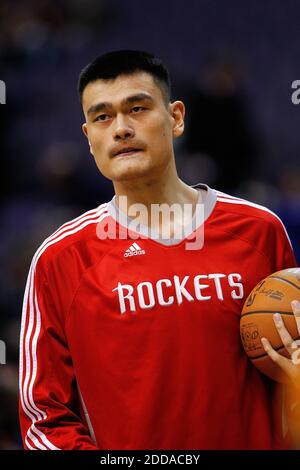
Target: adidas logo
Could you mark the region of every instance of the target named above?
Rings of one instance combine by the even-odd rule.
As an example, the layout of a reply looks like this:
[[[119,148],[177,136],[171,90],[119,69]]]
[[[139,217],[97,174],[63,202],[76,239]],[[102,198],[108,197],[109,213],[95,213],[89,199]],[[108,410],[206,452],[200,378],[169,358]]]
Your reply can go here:
[[[139,255],[143,255],[145,254],[145,250],[142,250],[140,246],[136,243],[135,242],[125,251],[124,256],[125,257],[127,257]]]

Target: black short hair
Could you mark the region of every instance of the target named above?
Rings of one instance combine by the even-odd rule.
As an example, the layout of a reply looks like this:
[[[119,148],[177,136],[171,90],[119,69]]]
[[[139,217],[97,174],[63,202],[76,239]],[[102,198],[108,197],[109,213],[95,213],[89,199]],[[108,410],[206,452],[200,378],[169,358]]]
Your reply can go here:
[[[161,90],[165,103],[168,104],[171,98],[171,89],[170,78],[168,70],[161,60],[148,52],[137,50],[117,50],[99,56],[85,67],[84,67],[79,76],[78,85],[78,92],[81,103],[84,89],[89,83],[100,79],[107,80],[116,78],[120,75],[128,75],[138,71],[143,71],[149,73]]]

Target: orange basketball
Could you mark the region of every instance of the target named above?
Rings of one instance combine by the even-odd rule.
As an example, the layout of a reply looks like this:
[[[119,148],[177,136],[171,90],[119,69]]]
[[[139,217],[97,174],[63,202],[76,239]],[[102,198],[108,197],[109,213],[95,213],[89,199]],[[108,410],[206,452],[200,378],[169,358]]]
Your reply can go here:
[[[266,337],[269,341],[272,347],[279,353],[289,358],[291,357],[285,348],[279,335],[273,319],[273,314],[279,312],[282,317],[285,326],[294,340],[300,339],[291,305],[291,301],[296,300],[300,300],[300,268],[290,268],[276,272],[259,282],[249,295],[245,302],[242,312],[240,322],[240,332],[243,345],[247,355],[255,366],[263,373],[274,380],[280,382],[286,382],[287,378],[281,370],[269,357],[262,345],[261,338]]]

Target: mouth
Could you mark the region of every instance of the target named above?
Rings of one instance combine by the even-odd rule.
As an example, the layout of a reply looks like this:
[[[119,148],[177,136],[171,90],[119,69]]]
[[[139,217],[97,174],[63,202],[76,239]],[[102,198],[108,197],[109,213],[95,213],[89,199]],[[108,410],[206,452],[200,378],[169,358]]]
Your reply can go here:
[[[142,149],[135,148],[129,147],[128,148],[124,148],[119,150],[119,151],[114,154],[114,157],[117,157],[130,156],[142,151]]]

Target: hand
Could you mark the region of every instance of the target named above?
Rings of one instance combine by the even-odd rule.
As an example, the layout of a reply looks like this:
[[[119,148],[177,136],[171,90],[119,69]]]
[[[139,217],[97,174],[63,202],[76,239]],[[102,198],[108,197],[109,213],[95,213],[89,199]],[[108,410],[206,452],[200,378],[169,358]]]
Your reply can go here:
[[[290,379],[292,385],[300,389],[300,340],[294,341],[287,330],[280,314],[276,312],[273,316],[275,324],[283,344],[291,356],[291,359],[286,358],[273,349],[267,338],[261,338],[262,345],[269,356],[286,374]],[[299,335],[300,337],[300,301],[294,300],[291,304],[293,312],[296,322]]]

